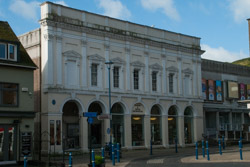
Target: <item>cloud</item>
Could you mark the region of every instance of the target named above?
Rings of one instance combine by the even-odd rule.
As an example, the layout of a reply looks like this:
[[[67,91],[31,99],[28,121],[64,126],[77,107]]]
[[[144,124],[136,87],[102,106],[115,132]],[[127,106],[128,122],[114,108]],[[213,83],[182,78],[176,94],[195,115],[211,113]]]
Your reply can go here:
[[[250,1],[248,0],[229,0],[229,7],[233,14],[234,18],[235,21],[239,23],[243,21],[244,21],[250,17]]]
[[[63,1],[54,1],[53,3],[59,4],[65,6],[69,6]]]
[[[39,11],[40,7],[40,3],[36,1],[26,2],[23,0],[14,0],[12,1],[11,2],[11,6],[10,4],[9,10],[16,14],[21,16],[25,18],[26,19],[30,19],[36,21],[39,19],[38,16]]]
[[[180,19],[180,17],[178,13],[176,8],[175,8],[173,0],[141,0],[141,3],[144,8],[151,11],[161,10],[165,15],[174,20],[179,21]]]
[[[122,4],[119,0],[101,0],[97,1],[99,2],[99,7],[104,9],[104,15],[105,15],[116,18],[123,19],[129,19],[131,17],[131,13],[130,12],[127,8],[127,7]]]
[[[246,58],[249,56],[247,55],[241,51],[239,53],[233,52],[231,52],[223,48],[224,47],[213,48],[205,44],[202,44],[201,46],[202,50],[205,50],[205,52],[201,57],[205,59],[216,60],[216,61],[225,62],[232,62],[241,59]]]

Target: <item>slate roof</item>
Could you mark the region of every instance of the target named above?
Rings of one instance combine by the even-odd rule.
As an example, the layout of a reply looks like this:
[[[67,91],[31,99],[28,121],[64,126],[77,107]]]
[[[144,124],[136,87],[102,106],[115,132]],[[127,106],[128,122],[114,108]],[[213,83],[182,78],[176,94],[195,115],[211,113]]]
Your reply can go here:
[[[19,46],[19,51],[17,54],[17,61],[13,61],[5,60],[0,59],[0,65],[12,66],[29,68],[36,69],[37,67],[28,54],[17,37],[12,29],[8,23],[9,22],[1,21],[0,22],[0,43],[1,41],[3,42],[15,44],[18,46]]]

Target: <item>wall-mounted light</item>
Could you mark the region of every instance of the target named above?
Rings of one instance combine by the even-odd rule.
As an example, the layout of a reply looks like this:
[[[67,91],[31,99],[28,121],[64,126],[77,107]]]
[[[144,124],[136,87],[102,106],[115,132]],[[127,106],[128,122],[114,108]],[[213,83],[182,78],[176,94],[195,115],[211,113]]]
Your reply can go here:
[[[158,118],[155,117],[151,117],[150,120],[154,121]]]
[[[174,119],[172,118],[168,118],[168,121],[172,121]]]
[[[137,121],[138,120],[142,119],[139,117],[133,117],[132,119]]]

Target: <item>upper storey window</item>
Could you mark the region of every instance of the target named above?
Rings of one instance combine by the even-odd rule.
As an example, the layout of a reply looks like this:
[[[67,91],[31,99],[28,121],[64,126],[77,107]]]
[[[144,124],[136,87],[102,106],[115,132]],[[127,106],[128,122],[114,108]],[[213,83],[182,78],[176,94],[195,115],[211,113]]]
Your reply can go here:
[[[10,44],[0,43],[0,59],[10,60],[15,61],[17,60],[17,47],[16,45]]]
[[[113,72],[113,83],[114,85],[113,84],[114,88],[119,88],[119,67],[114,67]]]
[[[152,74],[152,91],[157,91],[157,71],[153,71]]]

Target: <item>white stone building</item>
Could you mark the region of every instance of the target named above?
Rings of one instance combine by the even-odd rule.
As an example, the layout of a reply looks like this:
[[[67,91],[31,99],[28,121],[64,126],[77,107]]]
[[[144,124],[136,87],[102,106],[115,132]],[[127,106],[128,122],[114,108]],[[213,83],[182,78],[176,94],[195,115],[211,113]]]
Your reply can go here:
[[[155,147],[168,147],[174,144],[174,140],[177,136],[179,146],[191,144],[202,138],[203,128],[203,117],[201,81],[201,56],[203,52],[200,48],[200,38],[167,31],[116,19],[47,2],[41,4],[41,28],[18,37],[21,41],[31,56],[38,58],[41,75],[35,77],[41,77],[41,89],[37,88],[41,93],[41,100],[40,119],[41,125],[42,151],[46,152],[54,149],[61,153],[64,144],[66,149],[79,149],[83,151],[88,151],[90,130],[92,135],[92,146],[99,147],[110,141],[109,129],[110,125],[110,119],[99,120],[95,118],[92,127],[88,129],[87,117],[83,117],[83,112],[98,112],[98,114],[110,114],[109,107],[109,70],[105,62],[113,61],[110,69],[112,128],[114,142],[120,142],[122,147],[129,149],[149,147],[151,138]]]

